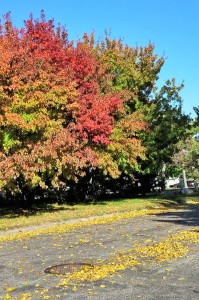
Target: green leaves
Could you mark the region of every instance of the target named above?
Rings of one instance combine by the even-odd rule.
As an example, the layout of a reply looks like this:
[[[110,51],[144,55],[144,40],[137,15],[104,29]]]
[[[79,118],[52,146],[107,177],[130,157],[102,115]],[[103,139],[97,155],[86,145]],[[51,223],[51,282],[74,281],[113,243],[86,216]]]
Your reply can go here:
[[[149,125],[150,130],[150,134],[146,134],[144,138],[144,143],[147,147],[148,168],[153,172],[157,174],[161,174],[161,170],[164,163],[171,163],[173,154],[179,151],[177,146],[179,141],[184,141],[187,136],[186,128],[187,130],[190,126],[190,117],[182,112],[182,100],[179,94],[184,85],[176,86],[175,79],[171,81],[167,81],[163,87],[159,91],[154,94],[154,98],[151,106],[147,113],[147,118]],[[167,173],[171,170],[167,169]]]
[[[65,29],[55,28],[52,20],[47,21],[42,13],[41,18],[34,20],[32,16],[24,23],[25,27],[20,29],[14,28],[9,13],[6,17],[3,27],[0,42],[0,57],[1,61],[0,70],[0,130],[1,140],[0,180],[4,189],[13,192],[23,192],[32,188],[40,187],[44,189],[51,186],[58,189],[71,182],[78,181],[92,170],[114,178],[119,177],[122,173],[131,176],[133,172],[147,172],[154,171],[158,173],[162,162],[168,162],[175,151],[175,144],[184,137],[183,128],[187,127],[189,120],[187,116],[182,113],[182,104],[179,95],[182,86],[176,86],[175,81],[168,81],[159,92],[155,93],[158,76],[165,59],[154,53],[155,47],[150,43],[145,47],[133,47],[123,44],[122,40],[113,40],[107,35],[103,41],[95,42],[94,34],[86,35],[75,44],[69,40]]]

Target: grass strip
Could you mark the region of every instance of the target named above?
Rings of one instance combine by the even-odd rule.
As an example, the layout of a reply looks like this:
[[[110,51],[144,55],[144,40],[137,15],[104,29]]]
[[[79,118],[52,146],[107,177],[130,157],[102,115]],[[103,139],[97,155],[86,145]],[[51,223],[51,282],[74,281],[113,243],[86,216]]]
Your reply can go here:
[[[75,222],[77,223],[67,224],[60,224],[50,227],[35,230],[24,232],[19,232],[14,234],[8,235],[0,236],[0,242],[7,242],[11,241],[31,238],[46,234],[63,234],[67,232],[70,232],[78,228],[94,225],[110,224],[111,223],[119,221],[123,219],[133,218],[151,214],[157,214],[169,211],[169,209],[143,209],[145,210],[127,212],[123,213],[120,213],[109,216],[97,217],[91,220],[81,221]]]

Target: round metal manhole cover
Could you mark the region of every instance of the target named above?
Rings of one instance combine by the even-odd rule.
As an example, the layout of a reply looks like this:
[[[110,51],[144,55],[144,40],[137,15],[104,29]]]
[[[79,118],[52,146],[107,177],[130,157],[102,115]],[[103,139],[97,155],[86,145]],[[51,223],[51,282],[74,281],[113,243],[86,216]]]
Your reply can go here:
[[[46,273],[58,275],[65,275],[65,274],[77,272],[82,270],[84,267],[93,268],[93,266],[92,264],[84,263],[68,263],[66,264],[62,264],[53,266],[45,269],[44,272]]]

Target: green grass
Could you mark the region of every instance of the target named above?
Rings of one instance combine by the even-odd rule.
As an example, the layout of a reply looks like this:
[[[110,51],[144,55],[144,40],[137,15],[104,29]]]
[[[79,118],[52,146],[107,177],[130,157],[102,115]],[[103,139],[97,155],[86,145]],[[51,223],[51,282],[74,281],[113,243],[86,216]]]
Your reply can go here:
[[[74,219],[87,218],[93,216],[101,216],[107,214],[113,214],[133,211],[147,209],[160,208],[164,207],[180,205],[190,200],[195,201],[199,201],[199,196],[168,196],[164,197],[150,196],[149,197],[137,199],[121,199],[109,201],[94,202],[90,204],[84,204],[70,205],[64,204],[60,205],[56,204],[50,204],[34,206],[30,209],[15,208],[15,209],[8,208],[0,209],[0,230],[3,231],[11,229],[29,226],[34,226],[48,223],[53,222],[59,222]]]

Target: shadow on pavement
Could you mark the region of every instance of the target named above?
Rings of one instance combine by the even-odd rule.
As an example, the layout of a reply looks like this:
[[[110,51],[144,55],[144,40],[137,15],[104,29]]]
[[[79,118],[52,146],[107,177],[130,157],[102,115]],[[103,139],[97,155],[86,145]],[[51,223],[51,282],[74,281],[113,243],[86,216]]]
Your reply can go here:
[[[157,222],[173,223],[181,225],[194,226],[199,226],[199,205],[188,205],[181,211],[175,211],[158,214],[156,215],[156,219],[153,220]]]

